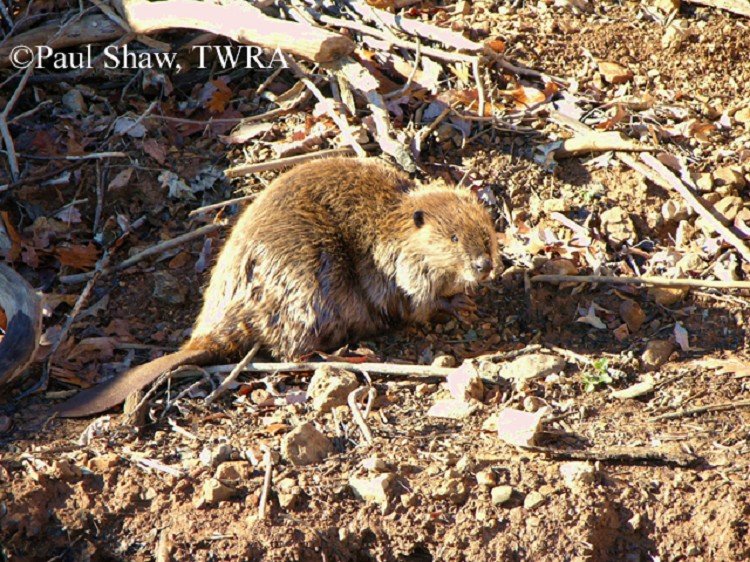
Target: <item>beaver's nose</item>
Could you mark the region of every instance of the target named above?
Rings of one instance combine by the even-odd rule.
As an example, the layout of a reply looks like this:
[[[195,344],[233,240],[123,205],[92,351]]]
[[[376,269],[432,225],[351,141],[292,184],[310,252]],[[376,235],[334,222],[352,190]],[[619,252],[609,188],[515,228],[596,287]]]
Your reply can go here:
[[[492,264],[491,260],[487,257],[482,257],[473,262],[473,266],[474,270],[479,274],[486,275],[490,273],[492,269]]]

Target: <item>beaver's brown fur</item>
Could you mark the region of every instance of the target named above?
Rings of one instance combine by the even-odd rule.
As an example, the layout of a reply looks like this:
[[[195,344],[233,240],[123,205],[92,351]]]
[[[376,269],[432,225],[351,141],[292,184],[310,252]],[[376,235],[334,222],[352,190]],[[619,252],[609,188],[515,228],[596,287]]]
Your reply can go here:
[[[296,359],[310,351],[330,349],[389,329],[405,322],[428,320],[436,311],[449,309],[453,298],[488,278],[496,262],[497,244],[493,224],[484,208],[469,190],[434,185],[417,187],[403,174],[376,160],[335,158],[306,163],[280,176],[242,213],[216,263],[192,336],[180,351],[134,369],[113,381],[83,392],[59,408],[62,416],[88,415],[122,402],[128,393],[144,386],[165,370],[190,362],[202,364],[221,358],[237,358],[258,342],[279,359]]]

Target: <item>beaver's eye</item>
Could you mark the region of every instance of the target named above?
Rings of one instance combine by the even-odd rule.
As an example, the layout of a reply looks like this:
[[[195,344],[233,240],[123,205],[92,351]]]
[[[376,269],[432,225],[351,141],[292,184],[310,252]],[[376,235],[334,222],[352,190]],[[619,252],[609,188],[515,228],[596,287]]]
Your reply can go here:
[[[457,235],[455,233],[451,238],[452,242],[457,243],[458,243],[459,239]]]

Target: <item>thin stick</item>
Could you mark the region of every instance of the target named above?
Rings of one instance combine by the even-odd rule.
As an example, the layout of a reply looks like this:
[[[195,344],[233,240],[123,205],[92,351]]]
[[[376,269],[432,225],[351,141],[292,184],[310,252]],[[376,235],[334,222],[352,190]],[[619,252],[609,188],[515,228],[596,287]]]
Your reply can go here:
[[[254,357],[260,349],[260,343],[256,343],[250,351],[245,356],[234,368],[229,375],[224,380],[204,401],[207,405],[212,403],[223,394],[236,380],[240,374],[247,365]]]
[[[348,155],[354,154],[354,149],[349,147],[326,150],[300,155],[276,159],[258,163],[242,165],[227,169],[224,173],[226,177],[231,178],[292,166],[314,159]]]
[[[373,441],[373,437],[371,431],[362,414],[357,403],[361,396],[368,392],[368,387],[364,386],[356,389],[350,393],[349,393],[347,401],[352,412],[352,417],[357,424],[361,431],[364,439],[370,445]]]
[[[533,447],[523,447],[524,450],[541,453],[557,459],[572,460],[591,460],[617,462],[657,462],[680,466],[690,466],[700,459],[696,456],[685,453],[661,451],[646,447],[626,447],[607,450],[562,450],[546,447]]]
[[[452,107],[448,106],[425,128],[420,132],[418,139],[418,145],[420,149],[428,137],[437,127],[452,111]]]
[[[328,114],[336,124],[340,130],[345,140],[359,157],[365,157],[366,153],[358,141],[354,138],[346,118],[336,111],[331,99],[325,97],[315,84],[299,66],[291,55],[287,54],[284,58],[291,69],[320,102]]]
[[[188,217],[191,217],[208,212],[238,203],[255,199],[257,195],[255,194],[249,195],[226,200],[222,202],[210,205],[205,206],[195,209],[188,214]]]
[[[476,57],[472,64],[472,68],[475,81],[477,86],[478,100],[478,116],[485,116],[485,94],[479,68],[480,58]]]
[[[121,152],[100,152],[81,155],[59,156],[42,156],[20,153],[17,154],[22,158],[33,160],[46,161],[73,161],[97,159],[112,158],[128,158],[128,154]],[[0,152],[8,154],[7,151],[0,150]]]
[[[364,363],[328,362],[324,363],[316,362],[294,362],[262,363],[248,363],[243,370],[247,372],[295,372],[314,371],[323,364],[330,367],[360,373],[407,376],[417,378],[444,379],[456,369],[429,366],[413,365],[403,365],[380,363]],[[236,365],[218,365],[206,369],[210,374],[231,372]]]
[[[158,254],[197,238],[210,233],[223,227],[223,224],[210,224],[163,242],[159,243],[140,252],[109,269],[104,269],[100,275],[107,275],[127,268],[150,256]],[[60,282],[66,284],[72,284],[85,281],[93,277],[94,273],[91,272],[87,273],[59,277]]]
[[[8,127],[8,117],[18,100],[35,67],[38,54],[34,56],[23,74],[18,85],[3,111],[0,114],[0,131],[7,153],[10,170],[11,180],[17,182],[19,175],[19,169],[13,140]]]
[[[696,407],[678,410],[678,411],[649,418],[650,422],[682,418],[690,415],[708,412],[715,412],[750,407],[750,399],[741,401],[721,403]]]
[[[679,193],[708,224],[730,244],[736,248],[746,262],[750,263],[750,248],[737,236],[708,210],[703,205],[695,194],[676,176],[663,164],[651,154],[641,154],[641,160],[660,174],[670,185],[673,189]]]
[[[267,503],[271,488],[273,464],[271,451],[268,447],[262,446],[264,453],[263,459],[266,468],[265,473],[263,486],[259,503],[259,508],[258,515],[261,520],[265,519],[267,515]]]
[[[537,275],[531,278],[531,282],[544,282],[559,283],[563,282],[615,284],[639,284],[655,286],[672,287],[704,287],[722,289],[750,289],[750,281],[727,281],[692,279],[673,279],[661,277],[623,277],[607,276],[585,275]]]
[[[398,97],[405,93],[409,90],[418,70],[419,65],[421,60],[421,42],[417,42],[417,48],[415,56],[414,66],[406,82],[402,87],[397,90],[388,93],[384,95],[384,99],[390,99]]]

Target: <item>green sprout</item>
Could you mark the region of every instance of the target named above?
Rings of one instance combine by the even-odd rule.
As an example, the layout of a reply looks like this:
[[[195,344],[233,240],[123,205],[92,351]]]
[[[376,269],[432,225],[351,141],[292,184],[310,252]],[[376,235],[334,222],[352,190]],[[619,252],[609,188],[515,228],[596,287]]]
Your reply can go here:
[[[594,361],[592,364],[593,370],[584,371],[581,376],[582,382],[584,385],[584,389],[589,393],[595,390],[596,386],[600,384],[609,384],[613,382],[613,380],[608,371],[608,360],[603,358]]]

